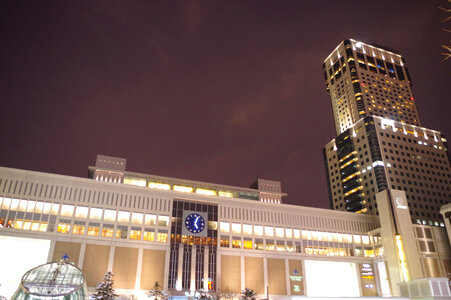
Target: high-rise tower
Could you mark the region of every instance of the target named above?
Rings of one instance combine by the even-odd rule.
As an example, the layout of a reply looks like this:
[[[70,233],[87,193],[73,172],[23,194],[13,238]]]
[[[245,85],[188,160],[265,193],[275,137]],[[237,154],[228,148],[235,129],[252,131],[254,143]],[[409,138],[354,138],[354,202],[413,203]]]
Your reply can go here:
[[[335,50],[325,59],[323,67],[326,84],[326,89],[330,95],[336,130],[337,135],[343,132],[364,116],[378,116],[413,125],[421,126],[421,123],[411,88],[412,84],[405,61],[401,55],[392,50],[387,50],[350,39],[342,41]]]
[[[443,221],[439,213],[440,206],[451,202],[451,181],[450,158],[446,137],[439,132],[421,127],[418,113],[411,87],[411,82],[404,59],[397,53],[353,40],[345,40],[327,57],[323,65],[326,81],[326,89],[330,95],[337,133],[337,137],[327,144],[323,151],[328,185],[330,208],[361,213],[378,214],[376,194],[387,189],[405,190],[412,222],[438,226],[443,226]]]

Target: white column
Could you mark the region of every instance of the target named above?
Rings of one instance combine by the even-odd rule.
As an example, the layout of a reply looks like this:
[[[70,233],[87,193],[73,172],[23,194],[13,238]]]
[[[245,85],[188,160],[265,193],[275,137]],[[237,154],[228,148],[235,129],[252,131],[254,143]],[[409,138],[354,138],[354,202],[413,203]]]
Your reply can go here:
[[[165,261],[164,278],[163,289],[166,290],[168,289],[168,285],[169,271],[170,261],[171,249],[169,246],[169,250],[166,250]]]
[[[241,290],[244,290],[245,288],[245,258],[242,253],[240,257],[241,276]]]
[[[363,295],[361,276],[359,265],[359,263],[355,263],[356,269],[356,273],[358,278],[359,290],[360,295],[358,296],[362,297]]]
[[[267,259],[265,256],[263,259],[264,278],[264,281],[265,295],[268,288],[268,274],[267,270],[268,268],[267,263]],[[269,299],[269,294],[268,297]]]
[[[217,289],[221,289],[221,256],[217,251],[216,260],[216,287]]]
[[[290,296],[291,296],[291,292],[290,277],[289,262],[287,258],[285,258],[285,262],[286,278],[286,285],[287,295]]]
[[[86,249],[86,240],[82,240],[80,250],[78,262],[78,266],[81,270],[84,262],[84,258]]]
[[[55,247],[56,241],[52,239],[50,245],[47,261],[47,262],[51,262],[53,260],[53,256]]]
[[[203,286],[205,290],[208,290],[208,282],[209,260],[209,248],[210,247],[206,246],[204,248],[204,277],[203,275],[204,282]]]
[[[179,246],[178,260],[177,279],[176,288],[177,290],[181,290],[182,289],[182,285],[183,263],[183,254],[185,245],[181,244]]]
[[[137,266],[136,278],[135,283],[135,289],[138,290],[140,289],[140,282],[142,270],[143,249],[141,246],[138,251]]]
[[[195,245],[192,246],[191,261],[190,280],[190,289],[191,291],[195,291],[196,289],[195,281],[196,277],[196,252],[197,246]]]
[[[108,271],[113,272],[113,266],[115,250],[115,245],[111,245],[110,248],[110,252],[108,266]]]

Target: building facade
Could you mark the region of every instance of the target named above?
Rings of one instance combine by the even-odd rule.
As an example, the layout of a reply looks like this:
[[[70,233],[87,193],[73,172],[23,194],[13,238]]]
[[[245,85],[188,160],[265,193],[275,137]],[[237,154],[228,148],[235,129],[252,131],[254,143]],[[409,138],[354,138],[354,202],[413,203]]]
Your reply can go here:
[[[0,294],[9,295],[16,289],[23,273],[39,264],[58,260],[66,254],[84,273],[88,288],[91,292],[107,270],[114,273],[114,286],[121,295],[146,298],[146,293],[158,282],[173,295],[185,296],[201,288],[220,293],[230,298],[236,297],[245,286],[254,289],[260,298],[286,298],[300,296],[367,296],[400,294],[397,287],[400,272],[392,274],[392,269],[399,269],[400,262],[392,254],[389,235],[381,225],[378,216],[367,215],[267,202],[254,199],[220,196],[219,192],[226,186],[190,181],[183,181],[185,186],[193,189],[174,189],[182,180],[160,178],[159,185],[155,185],[155,176],[124,172],[123,183],[73,177],[0,167],[0,264],[11,272],[0,272]],[[447,277],[451,270],[451,253],[446,233],[443,228],[410,224],[415,251],[422,276]],[[196,194],[197,187],[218,189],[217,195]],[[237,196],[242,188],[227,186],[229,192]],[[168,184],[169,188],[162,189],[160,184]],[[132,174],[135,181],[125,180]],[[144,178],[145,184],[138,180]]]
[[[412,90],[412,84],[406,63],[403,57],[394,51],[356,41],[352,39],[342,41],[333,52],[324,60],[323,67],[326,89],[330,96],[337,136],[349,128],[360,119],[369,116],[378,116],[404,123],[421,126],[420,120]]]
[[[352,40],[344,40],[326,59],[323,66],[325,73],[327,91],[329,92],[338,136],[326,145],[323,151],[328,187],[330,205],[331,209],[370,214],[378,214],[376,194],[387,189],[405,190],[411,217],[413,223],[445,227],[443,220],[439,212],[441,206],[451,202],[451,164],[446,137],[440,132],[422,127],[411,88],[411,82],[405,61],[398,53]]]

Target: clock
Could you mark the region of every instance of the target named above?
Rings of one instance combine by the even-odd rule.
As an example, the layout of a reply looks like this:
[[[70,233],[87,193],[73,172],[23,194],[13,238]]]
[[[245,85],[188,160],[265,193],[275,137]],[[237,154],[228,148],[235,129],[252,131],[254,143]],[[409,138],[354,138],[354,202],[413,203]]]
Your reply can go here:
[[[199,233],[203,231],[205,227],[205,219],[200,215],[196,213],[192,213],[185,217],[185,226],[188,231],[195,234]]]

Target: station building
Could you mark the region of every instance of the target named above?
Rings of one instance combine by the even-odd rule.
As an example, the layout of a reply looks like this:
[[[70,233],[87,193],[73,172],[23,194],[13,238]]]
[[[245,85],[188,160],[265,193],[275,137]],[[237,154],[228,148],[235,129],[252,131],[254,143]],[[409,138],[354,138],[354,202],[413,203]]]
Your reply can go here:
[[[259,298],[294,298],[298,296],[321,297],[397,296],[402,294],[402,283],[433,277],[443,279],[427,281],[432,292],[445,296],[449,291],[446,278],[451,275],[451,251],[445,227],[412,224],[404,191],[388,189],[376,195],[379,206],[379,216],[283,204],[283,194],[279,181],[258,180],[248,188],[244,188],[137,173],[126,172],[126,160],[98,155],[96,165],[89,168],[89,178],[82,178],[0,167],[0,265],[9,272],[0,272],[0,294],[11,296],[17,288],[24,273],[31,268],[44,263],[58,260],[65,255],[84,273],[88,290],[92,292],[107,270],[114,272],[114,286],[117,292],[125,297],[145,298],[146,293],[158,282],[172,295],[185,296],[199,289],[212,290],[232,298],[246,287],[256,290]]]

